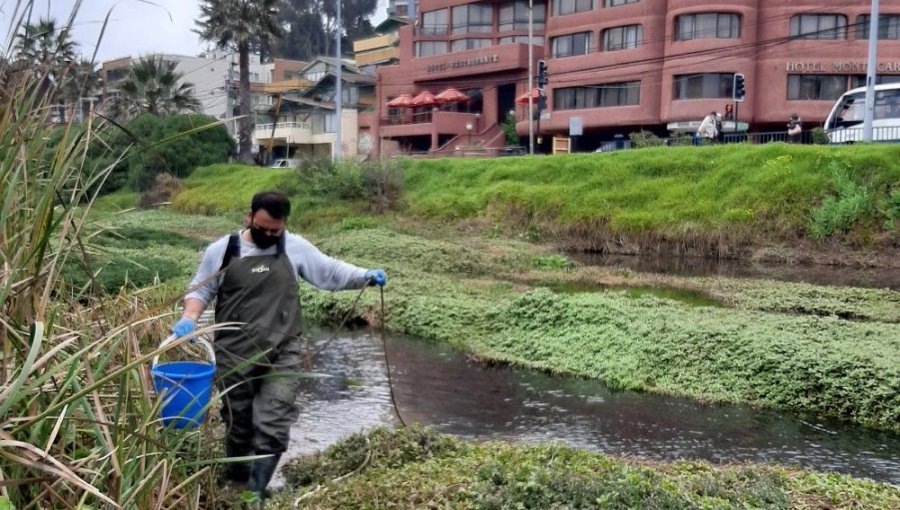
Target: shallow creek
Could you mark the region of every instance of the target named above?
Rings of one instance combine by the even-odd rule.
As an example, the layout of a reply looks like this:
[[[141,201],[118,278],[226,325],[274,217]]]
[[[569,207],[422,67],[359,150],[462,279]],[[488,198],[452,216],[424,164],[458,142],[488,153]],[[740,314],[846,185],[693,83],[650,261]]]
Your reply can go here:
[[[599,382],[578,379],[554,377],[530,370],[482,366],[448,345],[389,335],[385,340],[394,395],[400,413],[406,423],[419,422],[445,433],[477,440],[504,440],[528,443],[557,441],[573,447],[653,460],[702,459],[715,463],[746,462],[771,462],[826,471],[834,471],[900,485],[900,435],[875,431],[829,420],[805,418],[737,405],[706,405],[687,399],[624,391],[611,391]],[[313,361],[313,371],[321,376],[305,380],[300,396],[301,417],[292,430],[292,446],[285,458],[319,451],[348,435],[378,426],[399,424],[392,405],[381,337],[366,330],[338,335],[325,331],[313,337],[317,343],[328,342]],[[273,485],[284,483],[277,478]]]

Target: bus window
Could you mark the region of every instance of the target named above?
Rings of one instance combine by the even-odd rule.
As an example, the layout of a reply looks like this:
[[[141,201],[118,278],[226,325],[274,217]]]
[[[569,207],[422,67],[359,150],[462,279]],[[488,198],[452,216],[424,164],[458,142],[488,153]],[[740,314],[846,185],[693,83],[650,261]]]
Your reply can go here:
[[[875,103],[874,120],[896,119],[900,118],[900,90],[886,90],[875,93]]]
[[[857,124],[864,120],[865,108],[865,97],[857,95],[850,95],[845,97],[835,119],[833,127],[844,127]]]

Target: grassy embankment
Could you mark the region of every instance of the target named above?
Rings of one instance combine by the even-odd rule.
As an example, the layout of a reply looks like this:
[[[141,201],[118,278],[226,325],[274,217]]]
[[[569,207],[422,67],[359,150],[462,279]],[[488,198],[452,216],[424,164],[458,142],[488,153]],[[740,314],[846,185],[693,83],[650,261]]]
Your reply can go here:
[[[483,510],[502,509],[598,508],[607,509],[793,509],[802,510],[843,508],[885,510],[900,507],[900,488],[841,476],[763,466],[740,466],[714,467],[702,462],[653,463],[631,462],[554,445],[525,447],[499,443],[466,443],[416,428],[395,431],[377,430],[366,436],[354,436],[316,456],[289,464],[284,470],[289,489],[278,493],[270,506],[274,508],[312,508],[321,509],[368,508],[433,509],[443,508]],[[357,474],[335,484],[330,481],[358,470]]]

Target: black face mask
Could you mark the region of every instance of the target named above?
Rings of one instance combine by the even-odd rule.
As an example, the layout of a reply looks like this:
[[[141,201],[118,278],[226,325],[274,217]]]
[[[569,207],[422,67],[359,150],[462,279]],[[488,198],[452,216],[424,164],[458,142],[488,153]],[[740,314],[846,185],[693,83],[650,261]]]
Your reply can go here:
[[[282,235],[272,236],[266,234],[263,229],[251,226],[249,230],[250,230],[251,237],[255,245],[260,249],[266,249],[275,245],[280,239]]]

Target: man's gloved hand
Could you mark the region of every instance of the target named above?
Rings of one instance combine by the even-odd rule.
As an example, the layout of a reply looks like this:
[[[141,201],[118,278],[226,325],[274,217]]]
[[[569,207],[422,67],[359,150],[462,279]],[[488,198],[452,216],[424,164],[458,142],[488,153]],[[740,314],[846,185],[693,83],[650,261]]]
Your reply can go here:
[[[384,270],[380,269],[371,269],[365,272],[365,278],[370,285],[384,286],[387,281],[387,276]]]
[[[194,320],[183,316],[180,320],[175,323],[172,327],[172,332],[178,337],[182,337],[190,334],[194,332],[198,323]]]

